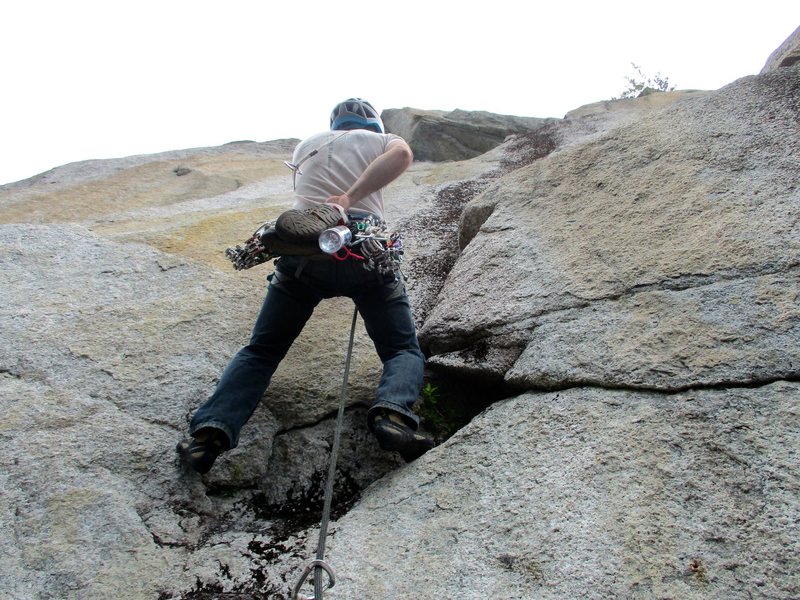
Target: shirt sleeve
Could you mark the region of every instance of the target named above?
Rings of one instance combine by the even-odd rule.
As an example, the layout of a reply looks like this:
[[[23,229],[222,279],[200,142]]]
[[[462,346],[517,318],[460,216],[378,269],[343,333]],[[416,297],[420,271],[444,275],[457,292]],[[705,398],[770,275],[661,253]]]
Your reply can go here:
[[[398,142],[398,141],[406,143],[404,139],[398,135],[394,134],[385,134],[386,140],[384,146],[384,150],[388,149],[392,144]]]

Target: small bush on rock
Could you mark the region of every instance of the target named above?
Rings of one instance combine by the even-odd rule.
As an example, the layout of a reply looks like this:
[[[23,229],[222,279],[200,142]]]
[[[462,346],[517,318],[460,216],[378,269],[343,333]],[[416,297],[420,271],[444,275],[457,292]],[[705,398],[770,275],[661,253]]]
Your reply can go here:
[[[665,91],[674,91],[675,85],[670,85],[668,77],[662,77],[660,73],[657,73],[652,77],[645,75],[640,66],[630,63],[636,73],[625,78],[628,83],[628,87],[622,92],[619,98],[634,98],[643,96],[654,92]]]

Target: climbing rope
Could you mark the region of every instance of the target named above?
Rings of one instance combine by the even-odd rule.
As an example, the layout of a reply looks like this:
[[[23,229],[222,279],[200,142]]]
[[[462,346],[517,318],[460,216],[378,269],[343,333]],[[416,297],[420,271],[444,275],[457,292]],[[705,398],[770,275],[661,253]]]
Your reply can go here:
[[[324,560],[326,541],[332,501],[334,483],[344,414],[347,384],[353,348],[358,311],[357,306],[354,311],[344,369],[344,373],[337,416],[334,436],[324,496],[324,500],[316,559],[307,565],[293,591],[292,600],[323,600],[324,591],[331,588],[335,585],[335,572]],[[300,597],[300,590],[312,571],[314,572],[314,597]],[[323,572],[328,578],[328,584],[323,587]]]

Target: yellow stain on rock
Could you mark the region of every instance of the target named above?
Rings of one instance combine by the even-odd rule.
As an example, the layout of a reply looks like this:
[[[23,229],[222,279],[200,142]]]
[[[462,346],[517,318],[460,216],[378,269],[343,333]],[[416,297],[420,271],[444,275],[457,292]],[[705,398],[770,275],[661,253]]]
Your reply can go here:
[[[169,227],[135,234],[135,239],[148,244],[164,252],[181,256],[224,271],[232,271],[233,267],[225,255],[225,249],[242,243],[266,221],[274,221],[287,206],[277,207],[269,206],[262,208],[251,208],[240,211],[197,213],[178,221]]]
[[[52,192],[40,193],[41,186],[28,193],[20,193],[11,201],[0,207],[0,223],[49,223],[71,221],[99,220],[105,217],[137,209],[166,206],[192,199],[212,197],[235,190],[249,183],[285,174],[286,168],[279,159],[258,159],[226,155],[222,157],[192,157],[186,160],[153,162],[125,169],[113,175],[66,186],[59,186]]]

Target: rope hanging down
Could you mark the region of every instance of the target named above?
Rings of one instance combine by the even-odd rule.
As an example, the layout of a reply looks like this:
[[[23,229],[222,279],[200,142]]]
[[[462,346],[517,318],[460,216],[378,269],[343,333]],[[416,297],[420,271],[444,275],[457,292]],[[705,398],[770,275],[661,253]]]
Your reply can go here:
[[[335,572],[324,560],[326,541],[332,501],[334,482],[344,414],[347,384],[354,342],[355,329],[358,315],[357,306],[354,311],[344,369],[344,373],[337,416],[329,467],[324,495],[324,501],[316,559],[306,567],[293,591],[292,600],[323,600],[324,590],[332,588],[335,584]],[[313,569],[314,573],[314,597],[300,597],[300,590]],[[323,572],[328,576],[328,585],[323,587]]]

